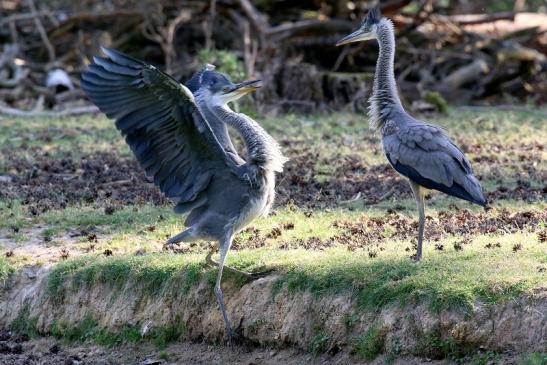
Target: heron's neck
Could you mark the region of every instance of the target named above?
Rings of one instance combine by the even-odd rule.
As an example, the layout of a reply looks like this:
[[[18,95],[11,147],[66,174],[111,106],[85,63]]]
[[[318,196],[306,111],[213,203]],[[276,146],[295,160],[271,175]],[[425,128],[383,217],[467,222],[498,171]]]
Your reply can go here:
[[[200,108],[202,112],[214,131],[221,131],[224,133],[217,133],[216,136],[223,148],[227,151],[231,152],[236,153],[236,150],[229,136],[226,124],[220,117],[216,111],[215,107],[206,102],[199,96],[196,99]]]
[[[216,115],[227,124],[236,129],[241,136],[247,148],[247,162],[265,170],[281,171],[286,159],[282,154],[278,143],[255,121],[243,114],[233,112],[227,105],[222,106],[215,106],[213,109]]]
[[[384,124],[393,112],[404,111],[397,90],[394,72],[395,40],[393,24],[390,20],[383,18],[378,25],[377,32],[377,36],[379,47],[379,53],[376,68],[372,95],[370,99],[369,111],[370,127],[376,130],[381,129]]]

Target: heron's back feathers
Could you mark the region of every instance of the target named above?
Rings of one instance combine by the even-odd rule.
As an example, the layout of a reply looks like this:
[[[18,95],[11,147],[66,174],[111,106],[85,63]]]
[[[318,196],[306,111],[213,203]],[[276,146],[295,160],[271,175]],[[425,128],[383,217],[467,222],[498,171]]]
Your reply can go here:
[[[388,121],[383,138],[383,146],[387,157],[392,166],[400,173],[426,188],[438,190],[450,195],[484,206],[486,201],[479,182],[473,174],[472,167],[462,152],[450,139],[439,126],[418,122],[395,124]]]

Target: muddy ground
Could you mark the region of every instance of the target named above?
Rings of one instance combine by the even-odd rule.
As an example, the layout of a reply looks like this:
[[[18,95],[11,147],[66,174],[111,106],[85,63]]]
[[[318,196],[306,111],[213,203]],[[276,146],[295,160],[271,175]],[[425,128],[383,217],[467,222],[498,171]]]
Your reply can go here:
[[[294,349],[245,347],[241,346],[233,348],[226,346],[197,342],[179,342],[161,350],[151,344],[121,345],[115,348],[107,348],[95,345],[68,344],[51,337],[40,338],[33,340],[12,335],[8,330],[0,331],[0,360],[2,364],[19,365],[152,365],[173,365],[177,364],[194,365],[219,365],[223,364],[244,365],[313,365],[345,365],[362,364],[361,360],[352,358],[346,354],[331,355],[327,354],[314,355]],[[395,360],[390,364],[399,365],[416,365],[424,363],[422,359],[409,356]],[[445,360],[426,360],[429,365],[448,365],[454,362]],[[506,354],[503,359],[504,363],[511,364],[516,359],[510,354]],[[375,360],[373,364],[384,364],[386,359],[382,357]]]
[[[84,323],[90,315],[97,319],[98,328],[119,329],[124,324],[134,324],[145,338],[156,329],[176,321],[178,327],[184,328],[183,342],[177,342],[165,349],[161,349],[147,342],[131,345],[132,341],[110,348],[61,341],[50,337],[28,341],[28,337],[0,331],[0,362],[8,364],[52,364],[56,363],[81,364],[148,364],[167,358],[167,363],[182,364],[348,364],[366,363],[352,348],[356,337],[376,325],[388,354],[375,359],[372,364],[382,364],[389,360],[399,364],[423,364],[435,359],[446,359],[439,364],[452,364],[442,343],[434,342],[442,338],[450,338],[476,349],[466,357],[455,355],[460,364],[483,353],[494,356],[499,364],[511,364],[524,353],[540,351],[546,345],[542,333],[546,332],[545,312],[547,304],[546,290],[538,290],[535,294],[492,306],[478,304],[467,312],[444,310],[438,313],[428,311],[427,305],[387,306],[380,311],[358,311],[351,296],[333,295],[316,298],[309,293],[288,293],[285,287],[279,295],[270,296],[277,277],[271,275],[246,284],[242,288],[226,283],[224,290],[230,317],[244,340],[231,349],[222,345],[225,329],[214,298],[205,279],[188,291],[172,288],[153,296],[136,282],[124,282],[121,287],[108,282],[75,288],[68,282],[58,298],[48,294],[47,268],[27,269],[12,276],[0,295],[0,324],[16,323],[25,328],[32,323],[29,334],[51,333],[54,327],[64,323]],[[35,320],[21,322],[22,311]],[[77,336],[92,336],[91,332],[79,331]],[[406,357],[402,354],[418,354],[423,358]],[[322,341],[318,334],[329,334]]]
[[[52,209],[63,208],[72,203],[85,202],[111,209],[116,206],[149,203],[164,205],[169,203],[147,177],[133,157],[123,157],[111,152],[94,153],[83,157],[77,157],[67,153],[61,156],[52,156],[38,148],[31,148],[28,152],[34,156],[33,160],[25,159],[17,150],[5,149],[1,151],[5,162],[3,167],[8,173],[0,182],[0,196],[21,199],[34,215]],[[367,206],[392,197],[407,197],[412,194],[406,180],[398,175],[388,164],[366,166],[355,156],[337,155],[319,160],[316,153],[296,148],[288,148],[286,153],[291,158],[278,178],[276,204],[280,206],[291,204],[304,208],[319,209],[336,206],[342,202],[360,197]],[[498,200],[515,199],[526,201],[538,200],[547,193],[547,185],[540,187],[532,186],[530,180],[547,182],[547,170],[538,168],[535,150],[530,150],[528,154],[522,154],[520,166],[527,178],[518,179],[515,186],[511,188],[503,185],[503,177],[496,169],[486,176],[480,178],[497,181],[499,186],[486,195],[490,204]],[[335,166],[334,172],[327,178],[317,179],[317,165]],[[476,159],[479,163],[485,159],[497,159],[491,155],[479,155]],[[478,146],[467,147],[476,153],[481,151]]]

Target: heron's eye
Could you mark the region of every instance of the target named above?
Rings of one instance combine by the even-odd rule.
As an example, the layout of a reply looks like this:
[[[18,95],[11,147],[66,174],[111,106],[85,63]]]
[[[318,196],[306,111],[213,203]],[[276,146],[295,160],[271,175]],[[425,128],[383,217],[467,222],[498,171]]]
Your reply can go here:
[[[226,93],[230,91],[230,88],[228,86],[224,86],[226,87],[223,87],[222,91]]]

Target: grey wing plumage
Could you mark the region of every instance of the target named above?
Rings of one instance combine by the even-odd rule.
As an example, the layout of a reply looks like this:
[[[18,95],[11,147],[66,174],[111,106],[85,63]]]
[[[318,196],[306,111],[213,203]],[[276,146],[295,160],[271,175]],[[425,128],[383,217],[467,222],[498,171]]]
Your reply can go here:
[[[196,105],[192,94],[187,88],[154,67],[116,51],[108,49],[102,49],[108,58],[97,58],[82,75],[82,88],[92,101],[110,118],[116,118],[116,127],[121,131],[136,157],[148,175],[153,177],[155,183],[167,197],[171,198],[187,210],[204,203],[204,198],[200,195],[208,186],[215,173],[227,174],[235,172],[232,158],[225,153],[209,124]]]
[[[487,204],[479,182],[473,174],[472,167],[460,149],[448,138],[440,127],[427,124],[411,124],[400,127],[393,133],[384,137],[383,142],[384,150],[390,163],[398,172],[424,187],[441,191],[445,193],[483,206]]]

